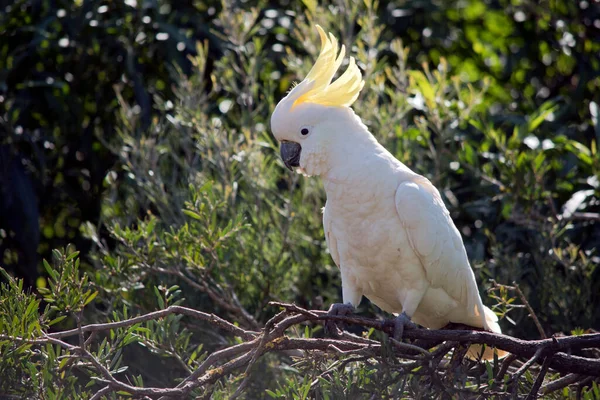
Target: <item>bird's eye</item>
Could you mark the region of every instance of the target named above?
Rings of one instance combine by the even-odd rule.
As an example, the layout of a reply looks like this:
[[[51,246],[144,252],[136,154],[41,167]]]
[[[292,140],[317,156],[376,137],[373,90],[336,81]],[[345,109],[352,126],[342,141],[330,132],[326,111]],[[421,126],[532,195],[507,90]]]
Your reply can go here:
[[[303,136],[304,136],[308,135],[310,131],[307,127],[303,127],[300,132]]]

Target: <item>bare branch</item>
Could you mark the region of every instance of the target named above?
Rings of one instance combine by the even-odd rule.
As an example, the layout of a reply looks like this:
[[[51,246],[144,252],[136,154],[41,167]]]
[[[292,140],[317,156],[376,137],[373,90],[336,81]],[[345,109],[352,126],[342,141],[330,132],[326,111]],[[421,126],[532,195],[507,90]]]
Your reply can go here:
[[[112,392],[113,389],[108,385],[101,389],[93,395],[90,399],[91,400],[99,400],[103,397],[102,396],[106,395],[111,392]]]
[[[562,389],[567,386],[574,384],[581,381],[581,380],[586,379],[586,375],[576,374],[569,374],[561,378],[543,385],[540,389],[541,395],[547,394]]]
[[[526,297],[519,287],[515,280],[513,282],[513,286],[499,284],[495,280],[491,280],[494,287],[501,287],[510,290],[515,291],[519,297],[524,306],[528,311],[530,316],[533,320],[539,332],[542,339],[546,339],[547,337],[543,328],[536,314],[533,309],[528,302]]]
[[[527,400],[535,400],[540,387],[542,384],[549,367],[551,357],[546,357],[539,373],[526,399]]]
[[[121,321],[99,324],[92,324],[81,327],[81,332],[92,332],[103,331],[131,326],[138,323],[161,318],[171,314],[181,314],[210,323],[218,327],[244,339],[253,339],[258,333],[244,330],[225,320],[215,315],[180,306],[170,306],[165,309],[148,313],[140,316]],[[62,338],[79,334],[80,330],[77,328],[47,335],[52,338]]]
[[[511,364],[518,358],[525,359],[523,364],[513,375],[510,383],[514,396],[519,389],[518,382],[527,369],[536,369],[537,377],[528,395],[533,400],[540,391],[543,395],[578,382],[587,382],[587,378],[600,377],[600,360],[571,354],[579,350],[600,347],[600,334],[595,334],[534,340],[523,340],[496,333],[461,328],[457,330],[433,330],[414,328],[405,329],[403,338],[413,343],[400,342],[390,339],[391,346],[384,346],[378,341],[346,333],[337,338],[299,338],[286,336],[287,330],[301,324],[314,323],[322,324],[329,320],[374,329],[389,335],[393,333],[394,321],[366,318],[354,315],[344,316],[334,316],[320,310],[307,310],[292,304],[272,303],[285,309],[268,321],[260,332],[246,331],[217,316],[179,306],[175,306],[122,321],[81,326],[75,329],[48,334],[31,339],[0,335],[0,339],[39,345],[50,343],[61,346],[71,352],[68,358],[86,362],[86,368],[95,371],[95,380],[105,385],[92,396],[97,400],[113,391],[125,391],[137,397],[169,399],[187,397],[192,390],[203,389],[207,391],[201,396],[210,395],[212,384],[244,367],[248,377],[254,364],[265,353],[295,351],[304,358],[314,354],[328,354],[353,360],[375,360],[379,362],[389,362],[382,359],[382,352],[386,350],[395,357],[394,368],[399,371],[411,371],[420,368],[410,374],[429,376],[437,387],[444,384],[444,370],[448,377],[463,364],[462,359],[466,350],[472,344],[485,344],[511,353],[503,362],[496,375],[493,384],[479,392],[463,389],[444,388],[449,395],[466,392],[485,394],[509,394],[495,390],[502,385]],[[137,323],[165,317],[171,314],[181,314],[204,321],[213,326],[241,338],[243,342],[213,352],[175,387],[169,388],[136,387],[117,379],[105,365],[87,350],[96,333],[109,330],[131,326]],[[542,385],[547,374],[551,370],[570,374],[549,384]],[[68,344],[60,339],[77,335],[79,345]],[[237,396],[245,390],[245,379],[238,387]],[[454,355],[451,361],[445,359],[451,350]],[[84,333],[92,333],[85,340]],[[538,360],[543,360],[543,364],[539,367]]]
[[[510,366],[517,358],[518,357],[514,354],[509,354],[503,361],[499,370],[495,378],[494,383],[496,385],[500,384],[504,378],[504,377]]]

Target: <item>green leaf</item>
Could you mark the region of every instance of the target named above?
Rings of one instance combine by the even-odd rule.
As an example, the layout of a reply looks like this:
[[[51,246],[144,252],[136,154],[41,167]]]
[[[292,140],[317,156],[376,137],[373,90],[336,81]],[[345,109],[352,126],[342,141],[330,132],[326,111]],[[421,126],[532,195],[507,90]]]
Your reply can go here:
[[[85,388],[88,388],[96,384],[96,381],[93,379],[92,379],[86,384]]]
[[[486,361],[485,360],[485,365],[488,377],[488,383],[490,384],[492,383],[494,379],[494,375],[492,366],[490,362]]]
[[[52,254],[55,260],[57,261],[61,260],[63,256],[60,250],[58,249],[53,249],[52,252]]]
[[[524,152],[521,152],[517,158],[516,165],[519,168],[525,165],[526,162],[528,158],[528,153]]]
[[[117,370],[113,372],[114,371],[110,371],[116,374],[118,374],[126,371],[129,367],[127,366],[123,366],[117,369]]]
[[[188,209],[184,209],[183,212],[186,215],[194,219],[199,220],[203,220],[203,218],[201,215],[194,211]]]
[[[301,389],[301,399],[304,400],[308,398],[308,396],[311,386],[310,381],[306,381],[302,388]]]
[[[43,261],[43,265],[47,272],[54,280],[58,280],[59,276],[58,272],[52,268],[48,262],[44,259]]]
[[[67,317],[65,314],[54,319],[47,324],[50,326],[55,325],[63,320]]]
[[[145,229],[146,236],[149,236],[154,230],[156,225],[157,219],[155,218],[151,218],[148,222]]]
[[[472,145],[471,147],[467,142],[463,143],[464,151],[464,155],[465,159],[469,165],[476,165],[475,155]]]
[[[435,93],[434,89],[429,82],[423,72],[416,70],[409,70],[408,73],[410,77],[418,87],[421,93],[427,102],[429,107],[433,107],[435,103]]]
[[[531,132],[535,130],[543,121],[545,121],[548,116],[558,109],[558,104],[552,101],[545,103],[535,112],[531,115],[527,124],[527,132]]]
[[[14,284],[14,278],[9,274],[8,273],[4,268],[0,267],[0,272],[5,279],[12,284]]]
[[[149,328],[139,326],[134,328],[133,331],[140,333],[144,333],[149,334],[152,332]]]
[[[95,299],[98,294],[98,291],[95,291],[95,292],[88,296],[83,305],[85,306],[91,302],[91,301]]]
[[[74,252],[70,254],[66,257],[66,261],[69,261],[77,257],[80,253],[79,251],[74,251]]]
[[[535,157],[534,162],[534,166],[536,171],[539,171],[546,159],[545,154],[541,152]]]
[[[468,121],[470,125],[471,125],[477,129],[481,132],[485,132],[483,124],[479,121],[472,118],[471,117]]]
[[[63,358],[59,363],[59,369],[61,369],[68,363],[70,359],[68,358]]]
[[[34,310],[36,310],[38,307],[38,302],[34,300],[35,301],[31,301],[27,308],[25,312],[25,316],[29,316],[29,315],[33,314]]]
[[[318,3],[317,0],[302,0],[302,2],[305,6],[309,12],[310,14],[314,15],[316,12],[317,7]]]
[[[154,291],[157,298],[158,303],[160,308],[164,310],[165,306],[164,300],[158,288],[159,287],[154,286]]]

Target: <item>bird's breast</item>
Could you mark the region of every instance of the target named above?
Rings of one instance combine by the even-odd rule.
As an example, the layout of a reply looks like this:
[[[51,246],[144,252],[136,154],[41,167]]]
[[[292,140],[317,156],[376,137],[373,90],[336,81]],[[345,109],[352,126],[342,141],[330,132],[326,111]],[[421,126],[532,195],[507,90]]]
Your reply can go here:
[[[417,262],[416,257],[409,243],[405,229],[397,216],[394,199],[390,198],[373,201],[365,200],[355,207],[348,204],[338,207],[328,201],[327,209],[331,219],[331,228],[336,239],[340,257],[341,268],[347,269],[350,276],[354,277],[365,293],[377,291],[393,282],[396,286],[401,285],[400,281],[410,279],[410,270],[402,267]]]
[[[342,273],[368,298],[381,308],[389,312],[402,312],[401,300],[406,292],[417,285],[421,285],[426,278],[420,261],[410,245],[407,233],[397,214],[395,202],[395,189],[387,192],[371,194],[360,193],[351,201],[333,198],[328,193],[327,210],[333,235],[336,239]]]

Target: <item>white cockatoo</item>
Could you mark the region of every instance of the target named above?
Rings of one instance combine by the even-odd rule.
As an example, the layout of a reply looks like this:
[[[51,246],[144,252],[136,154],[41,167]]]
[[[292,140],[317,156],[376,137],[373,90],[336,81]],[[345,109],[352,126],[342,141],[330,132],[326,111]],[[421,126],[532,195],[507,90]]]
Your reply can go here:
[[[345,46],[338,52],[338,42],[331,32],[328,37],[321,27],[317,26],[322,44],[320,55],[304,80],[290,91],[277,105],[271,117],[272,132],[281,145],[281,156],[287,168],[298,167],[307,175],[321,176],[328,199],[323,210],[324,233],[331,256],[341,272],[343,304],[332,306],[332,313],[348,312],[354,309],[364,295],[382,309],[398,315],[396,327],[401,337],[403,326],[413,321],[425,327],[439,329],[451,322],[465,324],[500,333],[497,316],[482,304],[474,275],[469,263],[463,242],[438,191],[428,179],[416,173],[399,161],[379,143],[350,107],[365,84],[352,56],[346,71],[335,81],[331,82],[345,56]],[[484,358],[491,358],[487,350]]]

